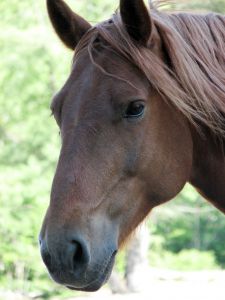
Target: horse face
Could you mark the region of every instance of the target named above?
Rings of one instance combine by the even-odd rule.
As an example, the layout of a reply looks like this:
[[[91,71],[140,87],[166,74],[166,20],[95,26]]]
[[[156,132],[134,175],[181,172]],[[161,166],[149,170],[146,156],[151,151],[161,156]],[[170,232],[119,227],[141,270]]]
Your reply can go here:
[[[109,49],[103,49],[96,58],[97,65],[101,65],[102,69],[92,62],[87,50],[83,51],[74,62],[71,74],[65,85],[53,100],[52,109],[60,129],[62,140],[62,146],[57,168],[52,187],[50,204],[42,228],[40,236],[42,257],[53,279],[59,283],[73,289],[89,291],[97,290],[109,278],[118,248],[150,211],[153,207],[170,199],[178,193],[183,186],[187,178],[187,170],[190,163],[190,157],[186,150],[190,143],[186,124],[179,114],[166,104],[158,93],[154,91],[142,73],[133,65]]]

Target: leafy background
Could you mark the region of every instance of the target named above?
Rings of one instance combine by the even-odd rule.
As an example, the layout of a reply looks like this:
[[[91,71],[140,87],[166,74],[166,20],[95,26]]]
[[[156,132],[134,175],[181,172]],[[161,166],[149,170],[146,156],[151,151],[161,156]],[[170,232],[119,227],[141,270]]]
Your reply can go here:
[[[51,183],[60,147],[60,142],[57,128],[54,121],[50,116],[49,106],[51,97],[64,83],[69,73],[72,55],[61,44],[53,33],[46,14],[45,1],[18,0],[1,0],[0,5],[1,16],[0,21],[0,92],[0,233],[0,289],[9,290],[19,290],[26,294],[42,295],[44,299],[56,294],[63,296],[66,292],[57,287],[50,280],[40,258],[37,239],[43,216],[48,204]],[[222,214],[204,201],[191,187],[187,186],[185,190],[173,201],[155,210],[148,223],[151,239],[151,245],[149,251],[149,264],[153,266],[180,270],[215,269],[225,268],[225,244],[224,240],[225,224],[225,219]],[[111,15],[118,5],[118,1],[106,0],[67,0],[69,4],[93,24]],[[171,4],[167,8],[182,9],[213,10],[219,12],[225,12],[225,0],[213,1],[179,1],[179,5]],[[118,266],[124,265],[122,254],[118,262]]]

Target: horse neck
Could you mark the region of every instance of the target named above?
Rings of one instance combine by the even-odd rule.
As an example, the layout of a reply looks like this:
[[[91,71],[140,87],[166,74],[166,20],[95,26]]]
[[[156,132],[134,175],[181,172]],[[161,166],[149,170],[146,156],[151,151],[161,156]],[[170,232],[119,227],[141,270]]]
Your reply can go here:
[[[193,164],[192,171],[190,179],[190,183],[197,189],[200,194],[225,214],[225,158],[223,145],[217,140],[209,133],[206,133],[203,137],[193,129]]]

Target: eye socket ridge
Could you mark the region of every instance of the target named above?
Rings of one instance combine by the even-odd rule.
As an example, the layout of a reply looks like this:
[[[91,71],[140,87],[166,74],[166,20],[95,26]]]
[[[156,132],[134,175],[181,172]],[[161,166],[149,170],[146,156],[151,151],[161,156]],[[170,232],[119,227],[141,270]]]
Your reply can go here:
[[[50,108],[55,119],[59,127],[60,127],[62,114],[63,107],[66,95],[65,94],[63,90],[59,91],[61,92],[56,93],[56,94],[53,98],[51,103]]]
[[[141,100],[133,100],[135,101],[131,101],[126,108],[125,112],[124,113],[124,118],[139,118],[143,116],[145,109],[145,101]]]
[[[60,127],[61,121],[61,117],[62,109],[61,105],[59,108],[58,105],[52,105],[55,103],[53,103],[50,108],[51,109],[52,117],[53,115],[55,119],[59,127]]]

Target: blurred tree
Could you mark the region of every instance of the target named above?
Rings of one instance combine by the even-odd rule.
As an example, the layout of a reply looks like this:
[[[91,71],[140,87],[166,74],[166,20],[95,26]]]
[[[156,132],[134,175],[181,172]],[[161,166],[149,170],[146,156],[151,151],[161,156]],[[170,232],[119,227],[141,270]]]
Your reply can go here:
[[[185,10],[191,11],[189,10],[198,11],[207,11],[205,12],[211,11],[219,13],[224,13],[225,11],[225,1],[223,0],[206,0],[202,1],[196,0],[189,1],[191,0],[184,0],[180,1],[171,1],[171,5],[172,9]]]
[[[150,242],[150,234],[148,228],[142,224],[137,230],[127,250],[126,261],[126,267],[125,274],[126,282],[129,292],[140,292],[144,290],[147,290],[149,278],[148,280],[143,274],[147,275],[149,274],[148,253]]]
[[[150,221],[154,223],[151,227],[153,236],[159,236],[164,238],[161,241],[161,247],[166,250],[174,253],[178,253],[184,249],[196,249],[202,251],[212,251],[214,254],[218,264],[223,268],[225,265],[225,243],[222,241],[225,230],[225,219],[223,214],[217,210],[210,204],[209,204],[196,193],[194,189],[188,186],[186,188],[177,199],[170,202],[159,209],[156,209],[156,214]],[[153,248],[155,246],[153,241]]]

